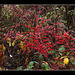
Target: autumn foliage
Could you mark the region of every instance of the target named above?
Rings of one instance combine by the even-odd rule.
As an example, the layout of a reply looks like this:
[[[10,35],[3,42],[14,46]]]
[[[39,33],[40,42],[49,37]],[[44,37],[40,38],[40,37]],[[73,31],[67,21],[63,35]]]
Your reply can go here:
[[[41,14],[45,15],[42,13],[45,8],[41,6],[39,6],[37,7],[38,11],[36,11],[36,5],[33,5],[29,10],[24,8],[19,7],[21,6],[10,5],[8,9],[10,11],[8,15],[12,15],[11,16],[7,16],[7,20],[11,23],[11,21],[16,23],[14,23],[5,29],[6,31],[6,33],[2,35],[4,37],[1,40],[5,47],[6,47],[4,55],[5,55],[5,57],[4,66],[8,68],[13,69],[20,68],[22,70],[60,70],[64,69],[65,70],[74,69],[75,57],[75,39],[72,35],[72,31],[67,29],[67,25],[65,21],[63,23],[62,21],[59,17],[54,14],[54,15],[55,16],[51,15],[53,17],[49,17],[48,14],[51,14],[48,12],[43,18]],[[52,19],[55,18],[54,20]],[[12,12],[13,10],[13,14]],[[40,14],[40,18],[39,16]],[[11,18],[12,17],[14,18]]]

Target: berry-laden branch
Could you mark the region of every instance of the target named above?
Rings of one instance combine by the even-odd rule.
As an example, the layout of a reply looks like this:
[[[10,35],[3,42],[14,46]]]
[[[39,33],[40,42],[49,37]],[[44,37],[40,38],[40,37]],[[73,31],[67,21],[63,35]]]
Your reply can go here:
[[[65,41],[72,54],[74,53],[74,50],[70,48],[70,47],[64,37],[60,34],[60,35]]]

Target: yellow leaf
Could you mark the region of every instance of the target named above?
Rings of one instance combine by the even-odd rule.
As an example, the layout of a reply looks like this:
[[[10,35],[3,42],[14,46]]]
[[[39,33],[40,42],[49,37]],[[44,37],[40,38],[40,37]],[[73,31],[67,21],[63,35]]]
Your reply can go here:
[[[23,48],[23,42],[21,40],[20,45],[20,46],[18,47]]]
[[[48,65],[48,63],[44,61],[43,62]]]
[[[67,57],[68,56],[64,56],[60,58],[60,60]]]
[[[6,48],[3,44],[3,50],[7,49]]]
[[[20,48],[23,48],[23,45],[21,45]]]
[[[61,57],[60,60],[64,58],[65,57]]]
[[[15,41],[13,41],[12,46],[16,45],[15,44]]]
[[[0,70],[3,70],[1,68],[0,66]]]
[[[47,69],[45,70],[49,70],[51,69]]]
[[[11,46],[11,42],[9,42],[9,48]]]
[[[11,39],[9,38],[5,39],[8,41],[11,41]]]
[[[69,59],[68,58],[64,58],[64,62],[63,60],[64,64],[68,64],[69,63]]]
[[[18,39],[19,36],[16,36],[15,39]]]
[[[22,40],[20,43],[23,44]]]

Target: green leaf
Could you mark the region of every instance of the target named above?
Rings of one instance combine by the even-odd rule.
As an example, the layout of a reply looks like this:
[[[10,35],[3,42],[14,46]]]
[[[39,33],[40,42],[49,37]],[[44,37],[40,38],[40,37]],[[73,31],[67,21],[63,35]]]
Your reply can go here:
[[[28,26],[30,26],[32,25],[28,23]]]
[[[52,53],[54,54],[55,52],[53,49]]]
[[[44,69],[42,70],[45,70],[50,69],[49,65],[48,65],[44,63],[43,62],[41,67]]]
[[[21,66],[16,69],[18,70],[22,70],[22,67],[24,66]]]
[[[42,53],[36,52],[33,54],[40,54]]]
[[[5,58],[8,58],[6,57],[8,56],[4,55]]]
[[[45,65],[47,64],[43,63],[42,62],[42,66],[40,66],[44,69],[42,70],[46,70]]]
[[[58,53],[61,55],[62,57],[62,53]]]
[[[13,12],[11,11],[13,10],[9,10],[9,13]]]
[[[71,64],[74,66],[75,66],[75,61]]]
[[[39,64],[39,63],[35,61],[31,61],[27,67],[27,70],[31,70],[34,66],[33,65],[34,63]]]
[[[6,22],[5,25],[8,25],[9,23],[10,22]]]
[[[49,12],[46,14],[49,15],[51,13]]]
[[[19,53],[19,50],[17,50],[17,53]]]
[[[46,16],[47,16],[51,13],[49,11]]]
[[[66,49],[64,48],[66,47],[61,46],[58,51],[61,52]]]
[[[28,69],[23,69],[26,71],[31,70],[27,68]]]
[[[18,31],[15,31],[15,35],[17,32]]]
[[[46,19],[47,19],[46,15],[45,18]]]
[[[39,56],[39,60],[40,58],[43,62],[44,60],[44,59],[41,53]]]
[[[13,65],[7,62],[6,65],[11,66]]]
[[[28,65],[27,68],[29,69],[31,69],[35,66],[32,66]]]
[[[71,52],[67,52],[67,55],[71,54],[69,53]]]
[[[33,66],[33,62],[34,63],[32,60],[29,64],[31,66]]]
[[[4,8],[1,9],[4,10]]]
[[[65,66],[64,62],[63,65],[64,66]]]
[[[73,71],[75,71],[75,69],[70,69]]]
[[[56,61],[54,60],[52,60],[50,61],[56,63]]]
[[[34,63],[39,64],[38,62],[34,61]]]
[[[59,10],[59,7],[54,8],[58,10]]]
[[[4,24],[4,22],[1,23]]]
[[[29,70],[28,68],[23,70],[27,71],[32,70],[34,69],[30,69]]]
[[[72,14],[75,15],[75,12]]]
[[[49,54],[50,53],[54,54],[55,52],[56,51],[52,50],[47,53]]]
[[[52,16],[54,13],[54,11],[52,11],[51,14]]]
[[[41,22],[42,21],[39,21],[39,25]]]
[[[27,67],[27,68],[31,69],[33,67],[33,63],[35,62],[31,61]]]

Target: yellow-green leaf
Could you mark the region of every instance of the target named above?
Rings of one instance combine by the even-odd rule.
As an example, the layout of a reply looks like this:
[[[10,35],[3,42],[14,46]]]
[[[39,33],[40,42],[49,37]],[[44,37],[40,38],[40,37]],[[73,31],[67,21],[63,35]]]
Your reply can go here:
[[[16,45],[15,44],[15,41],[13,41],[12,46]]]

